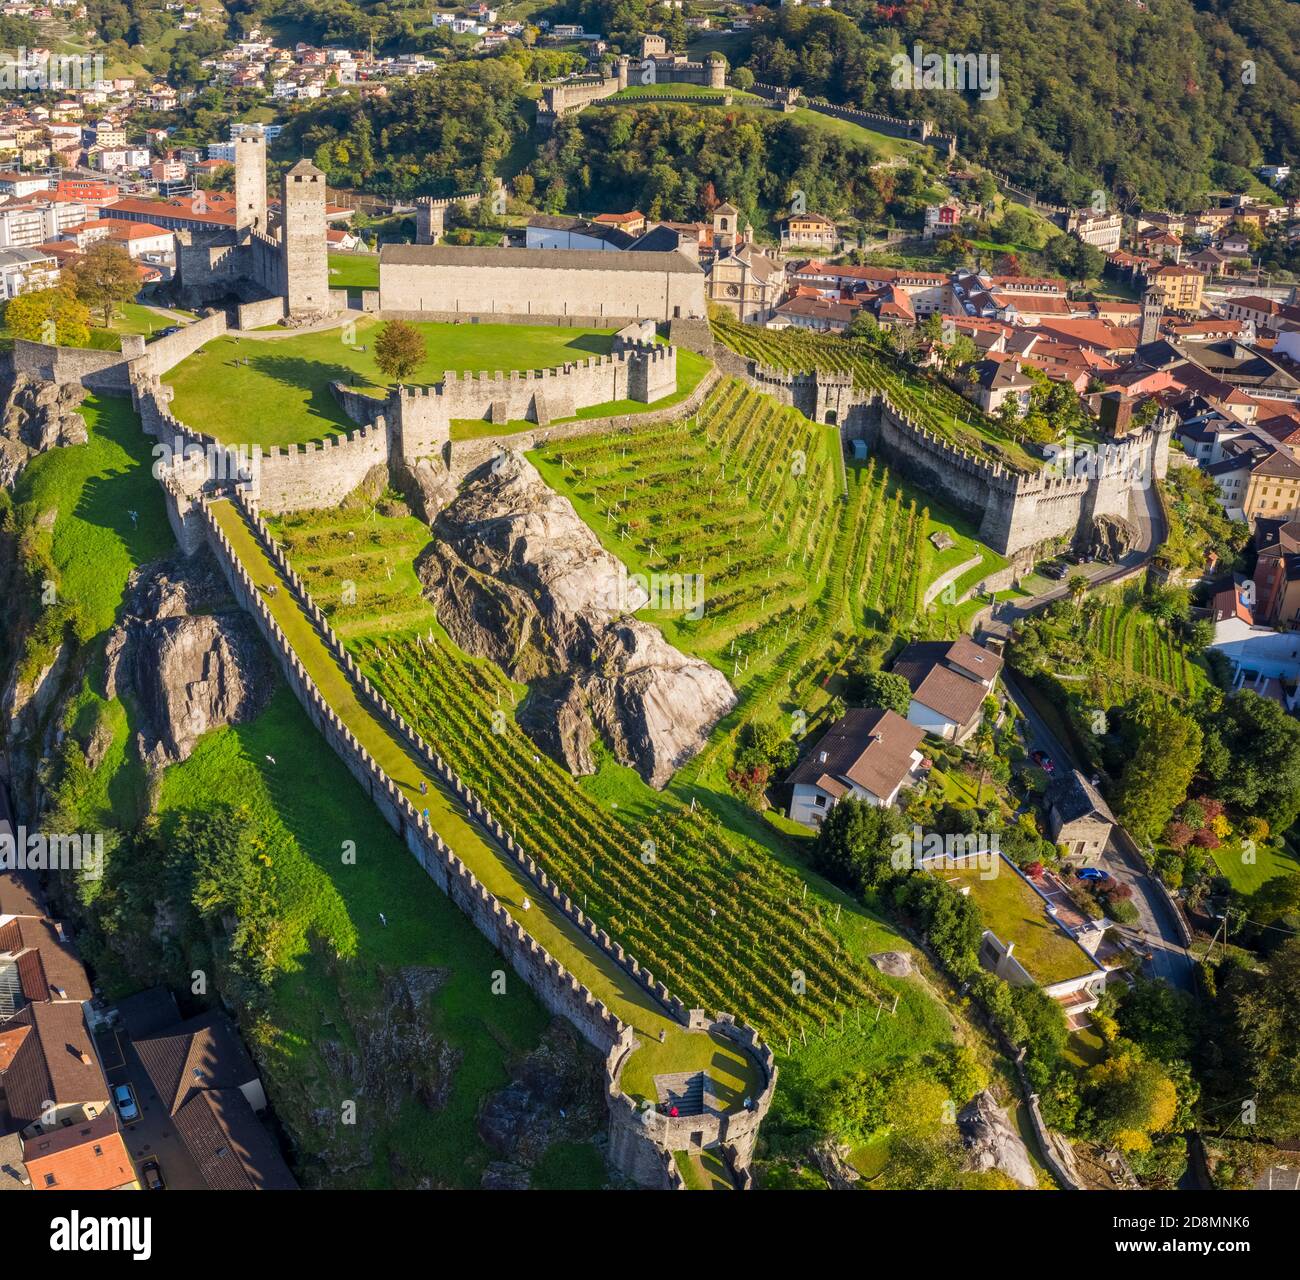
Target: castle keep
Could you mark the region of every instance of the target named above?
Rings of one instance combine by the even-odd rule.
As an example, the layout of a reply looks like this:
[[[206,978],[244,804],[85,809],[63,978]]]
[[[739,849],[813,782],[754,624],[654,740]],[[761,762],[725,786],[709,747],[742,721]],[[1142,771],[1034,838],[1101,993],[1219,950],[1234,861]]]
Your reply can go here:
[[[235,211],[233,228],[178,233],[176,285],[182,302],[192,307],[235,302],[242,305],[250,327],[286,318],[304,323],[330,312],[325,206],[326,180],[324,173],[306,159],[300,160],[282,180],[277,232],[272,232],[268,211],[265,138],[260,134],[243,133],[235,140]]]

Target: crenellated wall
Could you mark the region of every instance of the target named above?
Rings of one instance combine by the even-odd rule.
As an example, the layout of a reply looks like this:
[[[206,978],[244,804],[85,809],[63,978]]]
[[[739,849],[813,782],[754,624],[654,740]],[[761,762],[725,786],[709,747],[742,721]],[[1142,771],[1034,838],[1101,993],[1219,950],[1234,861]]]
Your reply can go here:
[[[686,1147],[703,1131],[706,1145],[725,1144],[743,1186],[759,1124],[770,1105],[778,1072],[772,1054],[751,1027],[737,1027],[733,1018],[722,1013],[711,1023],[700,1010],[689,1010],[566,896],[473,793],[363,675],[273,538],[245,490],[231,497],[362,701],[434,776],[441,778],[488,841],[494,843],[599,951],[609,957],[690,1033],[708,1030],[736,1040],[760,1067],[763,1083],[750,1108],[737,1114],[696,1116],[692,1129],[654,1113],[643,1115],[621,1091],[618,1076],[637,1044],[633,1031],[524,929],[443,840],[335,713],[301,663],[219,523],[206,494],[192,499],[165,469],[161,478],[174,525],[186,529],[191,551],[204,542],[211,547],[239,602],[251,613],[306,713],[438,887],[448,894],[550,1011],[569,1020],[606,1058],[606,1093],[611,1116],[610,1160],[622,1172],[648,1186],[679,1186],[671,1150]]]

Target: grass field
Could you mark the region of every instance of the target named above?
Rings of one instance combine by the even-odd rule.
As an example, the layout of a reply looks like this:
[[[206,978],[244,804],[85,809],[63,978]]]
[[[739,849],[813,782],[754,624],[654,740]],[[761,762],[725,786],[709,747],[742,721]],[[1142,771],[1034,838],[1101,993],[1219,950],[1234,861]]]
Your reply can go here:
[[[232,443],[269,447],[301,443],[355,429],[328,388],[335,379],[372,394],[386,395],[388,381],[375,364],[374,345],[380,322],[365,317],[335,330],[268,339],[226,336],[213,341],[174,368],[167,377],[175,392],[171,409],[182,422]],[[522,325],[418,324],[427,344],[427,359],[408,381],[422,385],[439,381],[447,371],[474,373],[544,368],[611,353],[613,331]],[[679,382],[703,376],[700,357],[679,360]],[[615,411],[604,407],[591,413]]]
[[[1254,861],[1246,861],[1239,840],[1228,839],[1211,853],[1219,870],[1230,882],[1234,890],[1245,896],[1253,893],[1269,880],[1282,875],[1300,875],[1300,860],[1285,846],[1278,844],[1261,844],[1254,850]]]
[[[82,406],[90,437],[87,444],[49,450],[35,458],[23,472],[15,492],[16,505],[55,514],[49,545],[57,575],[57,599],[77,606],[91,636],[107,629],[114,620],[129,573],[138,565],[165,553],[175,544],[160,489],[152,474],[151,441],[142,434],[138,419],[125,398],[92,395]]]
[[[328,258],[329,282],[331,288],[344,288],[358,290],[379,288],[379,260],[377,254],[329,253]]]

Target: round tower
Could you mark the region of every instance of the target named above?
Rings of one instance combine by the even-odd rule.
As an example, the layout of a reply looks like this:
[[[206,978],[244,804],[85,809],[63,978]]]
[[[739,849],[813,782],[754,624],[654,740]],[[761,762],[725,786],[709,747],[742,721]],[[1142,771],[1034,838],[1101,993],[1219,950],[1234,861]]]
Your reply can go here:
[[[709,54],[706,59],[707,65],[709,87],[716,89],[723,89],[726,83],[727,63],[724,57],[716,51]]]
[[[622,90],[627,88],[629,83],[629,74],[630,60],[629,55],[619,55],[616,61],[616,73],[618,89]]]

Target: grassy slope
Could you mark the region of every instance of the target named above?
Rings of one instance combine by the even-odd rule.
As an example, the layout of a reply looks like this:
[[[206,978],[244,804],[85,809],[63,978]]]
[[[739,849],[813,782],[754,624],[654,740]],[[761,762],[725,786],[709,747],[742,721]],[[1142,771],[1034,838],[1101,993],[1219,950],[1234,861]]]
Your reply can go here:
[[[15,494],[16,504],[30,503],[43,512],[56,511],[52,537],[52,554],[59,576],[58,597],[79,604],[96,634],[113,623],[129,573],[137,565],[165,554],[174,544],[159,487],[152,476],[150,446],[129,403],[123,398],[90,396],[82,410],[90,433],[89,444],[51,450],[35,458],[23,473]]]
[[[642,988],[611,959],[603,954],[548,900],[544,900],[522,870],[485,840],[463,815],[463,809],[442,792],[440,781],[389,735],[381,721],[361,702],[235,508],[223,501],[214,508],[219,523],[257,584],[281,581],[281,590],[268,601],[272,612],[307,671],[336,712],[415,807],[428,810],[434,828],[513,917],[521,921],[532,936],[600,998],[648,1044],[657,1041],[662,1030],[687,1064],[694,1066],[700,1038],[686,1034]],[[739,1051],[719,1045],[712,1059],[713,1074],[726,1088],[744,1093],[752,1088],[751,1063]],[[422,780],[428,784],[428,794],[419,792]]]
[[[408,1100],[398,1113],[364,1116],[365,1128],[375,1126],[370,1158],[355,1150],[364,1185],[389,1186],[394,1166],[445,1186],[475,1186],[490,1154],[476,1133],[476,1114],[484,1094],[509,1082],[511,1060],[533,1047],[550,1017],[512,973],[503,995],[492,995],[492,975],[502,961],[459,910],[430,882],[335,755],[321,739],[290,692],[282,688],[256,722],[207,734],[191,758],[166,773],[159,809],[165,819],[225,802],[258,811],[283,838],[274,853],[285,891],[280,906],[287,927],[298,927],[303,940],[294,966],[275,981],[262,1045],[270,1095],[309,1151],[312,1147],[313,1112],[323,1108],[332,1118],[318,1145],[347,1153],[350,1130],[333,1122],[345,1100],[372,1107],[358,1081],[334,1075],[322,1046],[331,1039],[353,1044],[349,1020],[359,1012],[378,1012],[383,976],[411,964],[444,969],[447,976],[426,1009],[429,1029],[459,1054],[447,1106],[435,1111]],[[356,843],[355,865],[343,861],[344,841]],[[352,1146],[360,1141],[361,1125],[352,1131]]]
[[[1242,894],[1251,894],[1269,880],[1279,876],[1300,874],[1300,860],[1286,848],[1271,844],[1260,845],[1255,852],[1255,862],[1246,862],[1238,840],[1227,840],[1211,853],[1218,870],[1229,880],[1234,890]]]

